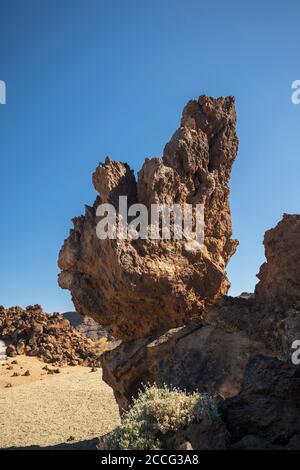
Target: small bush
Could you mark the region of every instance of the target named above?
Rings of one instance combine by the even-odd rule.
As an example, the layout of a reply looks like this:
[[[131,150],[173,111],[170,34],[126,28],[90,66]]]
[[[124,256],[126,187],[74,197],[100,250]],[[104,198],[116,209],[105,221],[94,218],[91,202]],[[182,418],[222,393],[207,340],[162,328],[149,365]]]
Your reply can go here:
[[[110,341],[105,337],[103,337],[94,342],[92,349],[92,350],[96,355],[100,357],[104,352],[109,351],[114,348],[116,342]]]
[[[104,450],[158,450],[161,448],[160,439],[161,435],[174,432],[178,430],[186,427],[190,424],[199,422],[206,417],[210,418],[218,415],[216,408],[210,397],[196,392],[189,394],[174,388],[159,388],[155,386],[149,386],[139,393],[138,398],[134,400],[132,406],[122,419],[122,424],[109,434],[100,439],[99,449]]]

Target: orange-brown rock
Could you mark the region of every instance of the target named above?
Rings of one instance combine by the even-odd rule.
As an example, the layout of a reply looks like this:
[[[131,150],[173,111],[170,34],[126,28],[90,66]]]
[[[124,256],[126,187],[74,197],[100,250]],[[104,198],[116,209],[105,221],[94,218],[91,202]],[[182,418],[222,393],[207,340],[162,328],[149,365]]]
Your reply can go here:
[[[300,254],[300,215],[296,215],[284,214],[283,218],[276,227],[266,232],[264,240],[266,263],[263,264],[258,275],[260,282],[257,284],[255,292],[257,300],[270,309],[285,311],[290,308],[300,307],[300,270],[299,266]]]
[[[71,326],[69,321],[62,315],[58,313],[52,315],[44,313],[39,305],[34,305],[23,309],[17,306],[9,308],[0,307],[0,339],[4,340],[7,346],[6,350],[6,354],[10,357],[23,354],[38,357],[45,362],[60,365],[72,365],[99,366],[100,360],[94,350],[94,343]]]
[[[85,215],[73,219],[74,226],[60,251],[58,264],[61,270],[59,281],[61,287],[70,290],[76,310],[83,315],[91,316],[114,336],[127,341],[147,336],[153,333],[182,325],[200,318],[203,308],[228,291],[229,283],[226,276],[226,266],[237,245],[231,238],[232,233],[228,182],[237,151],[238,141],[236,134],[236,111],[233,97],[222,97],[217,99],[202,96],[197,100],[190,101],[184,109],[180,127],[165,147],[163,157],[147,159],[138,175],[137,182],[128,165],[106,159],[105,164],[99,165],[93,176],[94,187],[99,193],[93,206],[86,206]],[[110,202],[118,209],[118,197],[126,194],[129,203],[143,203],[148,207],[152,203],[204,204],[205,232],[205,244],[194,250],[183,240],[100,240],[96,234],[96,226],[99,219],[96,215],[96,208],[101,203]]]

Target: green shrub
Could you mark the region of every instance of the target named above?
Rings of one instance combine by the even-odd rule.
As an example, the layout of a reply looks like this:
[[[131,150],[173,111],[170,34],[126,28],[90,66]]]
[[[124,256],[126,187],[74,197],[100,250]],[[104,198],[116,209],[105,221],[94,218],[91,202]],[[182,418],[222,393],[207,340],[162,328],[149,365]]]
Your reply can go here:
[[[102,450],[158,450],[161,448],[160,439],[161,435],[174,432],[187,426],[192,423],[196,423],[207,417],[217,416],[217,410],[211,398],[196,392],[189,394],[175,388],[159,388],[156,386],[149,386],[141,391],[129,410],[123,417],[121,425],[119,426],[109,434],[101,438],[98,448]]]

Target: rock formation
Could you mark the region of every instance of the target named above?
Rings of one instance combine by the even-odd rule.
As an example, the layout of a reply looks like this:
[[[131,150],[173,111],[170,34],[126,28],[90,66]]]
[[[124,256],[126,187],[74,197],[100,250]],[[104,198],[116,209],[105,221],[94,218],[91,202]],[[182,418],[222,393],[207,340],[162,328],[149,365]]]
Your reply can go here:
[[[129,343],[124,343],[115,349],[104,354],[102,359],[103,373],[103,378],[113,389],[120,408],[121,413],[127,409],[133,398],[137,396],[142,384],[155,383],[159,386],[168,385],[190,392],[198,390],[216,397],[220,396],[224,398],[233,396],[239,392],[241,383],[247,363],[250,357],[258,353],[262,353],[266,350],[263,344],[257,341],[251,340],[242,331],[228,332],[211,325],[202,325],[196,324],[171,330],[160,336],[142,339]]]
[[[258,301],[265,305],[268,309],[286,311],[290,308],[300,308],[300,271],[299,267],[300,253],[300,215],[294,215],[284,214],[283,218],[276,227],[266,232],[264,240],[265,252],[267,262],[263,264],[258,275],[260,282],[257,284],[255,293]]]
[[[207,427],[186,430],[171,441],[172,449],[183,442],[197,449],[205,433],[204,448],[263,449],[300,449],[299,386],[299,367],[291,363],[292,341],[300,339],[300,215],[285,215],[282,221],[265,235],[266,263],[261,267],[255,295],[245,293],[237,298],[227,297],[228,281],[226,277],[226,266],[237,245],[231,238],[231,224],[228,181],[237,150],[235,102],[231,97],[214,99],[202,96],[197,101],[190,101],[184,109],[180,127],[166,146],[162,158],[146,159],[136,182],[133,173],[128,166],[109,159],[97,168],[92,181],[99,194],[92,208],[87,206],[85,215],[74,219],[74,227],[60,252],[59,265],[62,271],[59,278],[60,287],[70,289],[77,311],[94,319],[124,342],[102,356],[103,378],[113,389],[121,412],[127,409],[143,384],[172,385],[188,391],[198,390],[209,393],[216,399],[222,419],[219,438],[213,442]],[[99,240],[96,236],[96,207],[102,202],[110,202],[118,209],[119,195],[126,195],[131,203],[142,203],[148,206],[154,203],[204,203],[205,235],[204,244],[194,249],[184,240]]]
[[[233,449],[300,449],[300,424],[299,413],[300,383],[299,366],[291,362],[293,340],[300,340],[299,277],[299,261],[300,216],[286,215],[276,228],[267,232],[265,239],[267,261],[260,270],[260,281],[256,289],[256,296],[224,297],[208,308],[202,324],[192,325],[168,331],[163,334],[123,344],[103,356],[103,378],[113,389],[121,411],[126,410],[143,383],[171,384],[189,391],[196,389],[211,394],[218,402],[221,415],[230,436],[227,446]]]
[[[274,357],[269,357],[258,355],[250,359],[245,372],[240,393],[234,397],[223,402],[220,407],[221,415],[231,435],[231,449],[250,449],[293,450],[300,449],[300,383],[299,368],[290,363],[281,361]]]
[[[59,277],[60,286],[71,291],[73,301],[77,311],[83,315],[91,316],[114,336],[126,341],[144,337],[151,334],[201,319],[203,308],[227,292],[229,285],[226,275],[226,266],[237,245],[231,238],[232,234],[228,183],[232,166],[237,153],[238,141],[236,134],[236,115],[234,98],[230,97],[214,99],[202,95],[198,101],[190,101],[184,109],[180,127],[165,147],[163,158],[146,159],[136,181],[133,173],[127,165],[107,159],[103,165],[99,165],[93,176],[93,184],[99,195],[92,207],[86,206],[85,215],[73,219],[74,226],[64,244],[59,255],[59,266],[62,271]],[[153,203],[204,204],[205,242],[196,249],[184,240],[155,240],[151,239],[123,240],[100,240],[96,234],[96,226],[99,219],[96,215],[96,209],[100,203],[112,203],[118,211],[119,196],[128,196],[128,204],[141,203],[149,207]]]
[[[94,352],[94,343],[73,328],[70,324],[68,320],[58,313],[51,315],[44,313],[39,305],[35,305],[22,309],[19,307],[14,307],[7,309],[0,306],[0,338],[6,342],[7,346],[6,354],[11,357],[24,354],[38,357],[47,363],[58,365],[73,365],[100,366],[100,359]]]

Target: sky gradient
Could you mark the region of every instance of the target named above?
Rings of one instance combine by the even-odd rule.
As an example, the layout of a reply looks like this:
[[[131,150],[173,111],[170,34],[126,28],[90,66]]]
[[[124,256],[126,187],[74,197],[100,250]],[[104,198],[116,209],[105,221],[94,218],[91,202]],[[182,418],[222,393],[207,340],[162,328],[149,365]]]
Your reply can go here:
[[[97,196],[91,183],[91,175],[97,165],[107,154],[114,159],[126,162],[137,171],[141,166],[145,157],[160,156],[164,146],[178,126],[182,109],[188,100],[203,94],[215,96],[232,95],[236,97],[240,146],[230,185],[234,236],[239,239],[240,245],[228,268],[232,295],[254,290],[257,272],[264,259],[262,240],[265,230],[276,225],[284,213],[299,213],[300,189],[299,137],[300,106],[291,103],[292,81],[300,79],[299,58],[300,29],[299,25],[300,3],[292,0],[288,2],[252,1],[247,6],[241,1],[159,1],[43,0],[0,0],[0,80],[5,80],[7,88],[7,105],[0,105],[0,147],[1,165],[0,304],[7,306],[40,303],[46,311],[64,311],[73,309],[69,293],[60,289],[57,284],[57,258],[59,250],[71,227],[71,217],[82,214],[84,203],[91,204]]]

